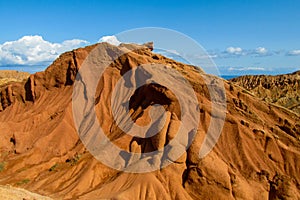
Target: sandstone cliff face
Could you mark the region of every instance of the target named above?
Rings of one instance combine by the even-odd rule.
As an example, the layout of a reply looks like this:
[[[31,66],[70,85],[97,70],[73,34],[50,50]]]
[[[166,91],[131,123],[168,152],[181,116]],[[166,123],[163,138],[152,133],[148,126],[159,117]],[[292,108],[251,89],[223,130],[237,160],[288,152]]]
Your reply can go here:
[[[224,82],[227,99],[227,113],[222,133],[214,149],[205,157],[200,159],[198,154],[210,121],[217,117],[211,113],[211,99],[206,85],[197,68],[182,64],[151,52],[152,47],[147,47],[128,53],[116,60],[104,74],[98,85],[95,108],[99,121],[107,135],[114,143],[129,152],[146,152],[161,148],[174,138],[180,118],[180,109],[177,101],[172,92],[162,86],[150,84],[137,91],[131,101],[132,117],[138,124],[147,124],[149,119],[147,114],[152,102],[163,105],[168,112],[165,126],[162,133],[147,139],[138,139],[124,133],[115,125],[111,112],[109,97],[117,80],[128,70],[147,63],[160,63],[178,70],[191,84],[196,93],[199,105],[200,124],[195,139],[184,155],[167,167],[150,173],[137,174],[121,172],[110,168],[97,161],[85,148],[78,136],[74,127],[72,111],[72,98],[73,84],[78,70],[89,52],[96,47],[101,50],[101,60],[110,59],[113,53],[122,48],[102,43],[62,54],[57,60],[44,71],[32,75],[24,82],[5,85],[0,88],[1,103],[0,122],[0,165],[1,163],[0,184],[11,184],[52,198],[77,199],[300,199],[300,131],[299,116],[287,110],[263,101],[231,83]],[[215,84],[224,80],[203,74]],[[189,135],[184,135],[180,142],[185,142]],[[130,50],[131,45],[124,46]]]
[[[235,83],[240,86],[243,87],[253,93],[253,94],[266,101],[272,103],[285,107],[299,114],[300,114],[300,71],[298,71],[293,73],[284,75],[270,76],[263,75],[253,76],[244,76],[232,79],[231,82]]]

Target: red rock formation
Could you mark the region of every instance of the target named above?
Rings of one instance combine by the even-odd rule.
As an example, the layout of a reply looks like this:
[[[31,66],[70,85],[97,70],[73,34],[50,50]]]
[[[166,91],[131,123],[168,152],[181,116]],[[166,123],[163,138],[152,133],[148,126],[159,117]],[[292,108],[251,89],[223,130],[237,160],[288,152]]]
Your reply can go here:
[[[78,70],[88,54],[97,45],[93,45],[62,54],[57,60],[44,71],[30,76],[25,82],[9,84],[0,88],[1,101],[0,124],[0,163],[3,167],[0,173],[0,184],[11,184],[38,193],[55,198],[70,199],[74,198],[85,199],[230,199],[300,199],[300,131],[299,116],[287,110],[265,102],[228,82],[224,82],[226,93],[228,110],[221,136],[212,152],[202,159],[198,155],[202,142],[211,120],[217,117],[211,113],[211,98],[204,80],[200,76],[198,68],[180,63],[151,52],[152,47],[146,47],[129,53],[117,59],[103,75],[96,94],[96,107],[97,115],[102,117],[100,121],[109,138],[117,145],[128,151],[143,152],[159,149],[173,139],[180,122],[180,110],[172,93],[160,86],[148,85],[141,89],[132,100],[133,117],[137,123],[144,124],[149,120],[147,113],[151,105],[143,105],[147,98],[164,106],[169,112],[162,134],[148,139],[136,139],[124,133],[116,126],[110,113],[110,96],[114,85],[124,72],[141,64],[158,63],[170,66],[180,72],[192,85],[199,102],[200,124],[194,141],[184,155],[175,162],[165,168],[150,173],[138,174],[121,172],[110,168],[97,161],[85,148],[81,142],[74,127],[72,111],[72,98],[73,84]],[[103,42],[97,46],[101,51],[101,57],[108,60],[112,53],[121,49]],[[212,80],[211,84],[224,80],[204,74]],[[124,46],[130,50],[131,45]]]
[[[299,114],[300,114],[300,71],[298,71],[293,73],[289,74],[273,76],[260,75],[254,76],[244,76],[233,79],[230,81],[248,90],[260,98],[268,102],[276,104],[287,108]]]

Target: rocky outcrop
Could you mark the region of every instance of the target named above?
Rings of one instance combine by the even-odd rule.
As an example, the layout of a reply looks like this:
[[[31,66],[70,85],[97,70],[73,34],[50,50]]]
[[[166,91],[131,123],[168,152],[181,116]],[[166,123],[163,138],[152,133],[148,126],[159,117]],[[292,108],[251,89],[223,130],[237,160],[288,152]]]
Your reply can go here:
[[[0,88],[2,110],[0,112],[0,184],[11,184],[56,199],[254,199],[274,199],[278,198],[293,199],[300,198],[300,134],[299,116],[288,110],[262,101],[244,89],[228,82],[224,82],[227,100],[226,118],[221,135],[214,149],[205,158],[199,158],[199,152],[211,120],[221,120],[212,111],[212,98],[218,99],[218,95],[211,97],[204,76],[212,85],[224,81],[220,78],[204,74],[199,68],[183,64],[151,52],[153,47],[150,43],[136,51],[129,52],[115,60],[105,72],[99,82],[95,96],[95,108],[99,123],[104,131],[114,144],[128,152],[147,152],[155,150],[161,151],[162,155],[168,156],[168,152],[162,148],[174,140],[181,122],[181,110],[176,97],[168,88],[158,84],[147,84],[136,91],[129,101],[131,117],[139,125],[148,125],[150,108],[156,104],[161,104],[166,111],[166,121],[159,133],[151,137],[143,139],[126,134],[116,125],[112,114],[110,97],[117,81],[129,70],[143,64],[156,63],[175,69],[184,76],[194,89],[199,104],[197,108],[200,118],[200,122],[193,141],[191,145],[179,159],[173,160],[172,164],[162,169],[147,173],[128,173],[109,168],[94,158],[81,142],[74,127],[72,111],[72,100],[73,84],[78,70],[90,51],[96,47],[101,51],[101,61],[106,61],[122,48],[133,49],[133,44],[122,44],[118,47],[106,43],[102,43],[62,54],[57,60],[44,71],[30,76],[25,82],[9,84]],[[187,133],[175,141],[183,147],[190,141]],[[162,158],[158,157],[148,161],[154,165],[160,164]]]
[[[287,108],[299,114],[300,114],[300,71],[298,71],[293,73],[289,74],[273,76],[261,75],[253,76],[249,75],[236,78],[230,80],[231,82],[236,84],[246,89],[255,95],[264,100],[268,102],[276,104]]]

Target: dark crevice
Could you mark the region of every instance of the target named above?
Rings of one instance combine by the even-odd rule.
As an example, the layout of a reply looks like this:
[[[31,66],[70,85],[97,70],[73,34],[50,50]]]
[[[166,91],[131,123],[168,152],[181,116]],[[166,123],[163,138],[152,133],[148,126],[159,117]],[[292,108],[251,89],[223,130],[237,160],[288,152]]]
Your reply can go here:
[[[10,138],[10,142],[15,146],[16,144],[16,140],[14,135]]]
[[[75,52],[73,50],[72,54],[73,52],[73,63],[71,60],[68,64],[67,72],[66,77],[66,81],[65,85],[71,85],[73,84],[76,77],[78,66],[78,65]],[[74,63],[74,67],[73,65]]]
[[[31,82],[31,78],[28,78],[28,79],[25,84],[24,86],[25,92],[25,100],[28,101],[34,101],[34,97],[32,91]]]

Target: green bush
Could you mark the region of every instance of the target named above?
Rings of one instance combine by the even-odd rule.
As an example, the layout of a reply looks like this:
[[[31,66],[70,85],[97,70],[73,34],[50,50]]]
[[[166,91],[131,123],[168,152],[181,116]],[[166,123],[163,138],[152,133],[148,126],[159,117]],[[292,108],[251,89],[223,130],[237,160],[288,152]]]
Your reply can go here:
[[[57,163],[53,165],[49,170],[50,172],[53,171],[57,171],[58,164]]]
[[[24,179],[20,181],[15,184],[19,186],[21,185],[26,184],[30,182],[30,179]]]
[[[0,162],[0,172],[4,171],[6,164],[5,162]]]

